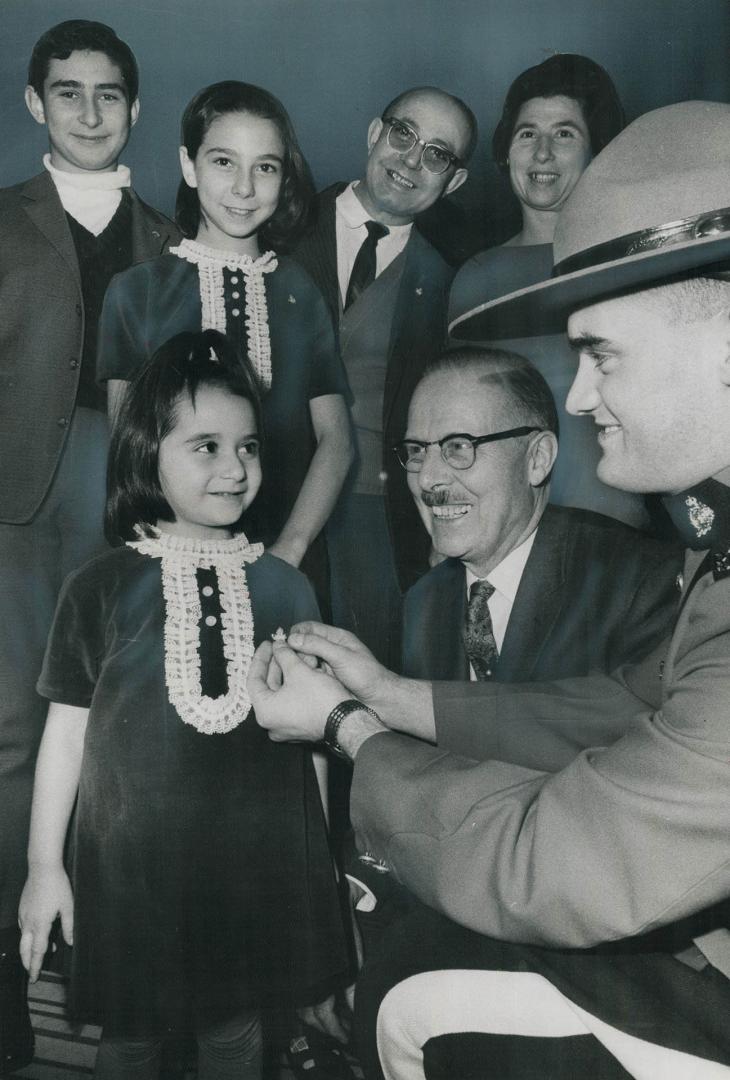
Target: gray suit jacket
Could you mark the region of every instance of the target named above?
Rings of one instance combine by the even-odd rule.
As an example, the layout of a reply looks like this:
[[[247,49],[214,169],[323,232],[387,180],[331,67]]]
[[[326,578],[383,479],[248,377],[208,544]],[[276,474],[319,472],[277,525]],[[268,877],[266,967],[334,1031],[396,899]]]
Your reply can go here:
[[[430,544],[418,518],[405,478],[405,472],[397,462],[391,446],[405,435],[409,403],[414,389],[429,361],[435,358],[445,342],[448,293],[453,271],[415,228],[405,248],[405,264],[401,277],[391,331],[383,399],[383,469],[387,476],[385,493],[388,522],[400,585],[404,592],[427,568]],[[314,223],[291,253],[313,278],[329,307],[335,327],[339,331],[339,287],[337,273],[335,201],[346,185],[342,183],[334,185],[317,195]]]
[[[585,510],[548,505],[540,521],[515,599],[494,677],[501,682],[549,680],[613,669],[626,662],[638,661],[669,632],[680,595],[675,581],[682,564],[682,550],[657,541],[613,519]],[[461,641],[466,611],[465,571],[459,560],[447,559],[419,580],[407,593],[404,609],[403,674],[409,677],[444,680],[469,679],[469,664]]]
[[[29,522],[37,512],[51,484],[65,444],[78,390],[85,318],[78,264],[66,216],[49,172],[45,172],[27,181],[0,191],[0,437],[0,521],[16,524]],[[179,235],[173,223],[132,194],[132,251],[135,264],[158,255]]]

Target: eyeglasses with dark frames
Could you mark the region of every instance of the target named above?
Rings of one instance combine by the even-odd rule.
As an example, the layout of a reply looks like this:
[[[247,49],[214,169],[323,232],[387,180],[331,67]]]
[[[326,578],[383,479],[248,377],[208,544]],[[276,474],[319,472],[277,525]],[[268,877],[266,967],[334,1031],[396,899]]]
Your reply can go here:
[[[543,429],[533,426],[522,426],[482,436],[473,436],[467,433],[453,433],[435,441],[402,440],[392,447],[401,465],[409,472],[419,472],[426,457],[427,447],[438,445],[444,462],[454,469],[463,470],[470,468],[475,463],[477,447],[484,444],[519,437]]]
[[[422,147],[420,160],[424,168],[433,174],[442,174],[452,166],[457,167],[462,163],[459,158],[440,144],[423,140],[413,128],[404,121],[394,117],[383,117],[383,123],[388,125],[387,138],[388,146],[400,153],[405,154],[410,152],[417,145]]]

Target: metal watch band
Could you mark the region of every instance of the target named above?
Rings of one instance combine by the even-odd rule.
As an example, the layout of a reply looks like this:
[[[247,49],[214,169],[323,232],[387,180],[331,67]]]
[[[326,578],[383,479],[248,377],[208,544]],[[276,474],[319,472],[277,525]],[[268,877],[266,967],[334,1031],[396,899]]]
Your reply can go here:
[[[377,714],[357,699],[348,699],[335,706],[327,717],[323,738],[324,745],[335,755],[345,760],[350,761],[349,757],[340,745],[337,736],[341,725],[347,716],[353,712],[358,711],[366,712],[377,719]]]

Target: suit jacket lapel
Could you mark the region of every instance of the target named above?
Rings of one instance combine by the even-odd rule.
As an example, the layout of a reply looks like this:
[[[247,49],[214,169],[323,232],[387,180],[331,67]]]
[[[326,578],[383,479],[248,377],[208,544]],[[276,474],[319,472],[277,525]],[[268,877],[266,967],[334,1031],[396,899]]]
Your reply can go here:
[[[423,288],[420,280],[422,272],[421,247],[424,243],[414,226],[405,249],[405,263],[402,274],[392,324],[384,391],[384,430],[388,427],[390,412],[398,394],[399,388],[405,377],[408,366],[412,361],[413,350],[401,351],[398,347],[400,340],[418,342],[419,336],[411,333],[409,327],[413,312],[418,288]],[[423,359],[419,349],[417,359],[421,365]],[[394,364],[393,359],[397,354],[398,362]]]
[[[34,224],[61,256],[73,272],[80,285],[80,275],[73,241],[63,208],[50,175],[46,172],[29,180],[23,187],[21,194],[25,211]]]
[[[466,610],[465,571],[459,560],[448,560],[440,569],[439,587],[433,592],[433,606],[429,616],[432,626],[439,628],[436,634],[429,635],[429,642],[434,644],[428,670],[433,671],[433,678],[469,680],[469,664],[464,650],[462,636]]]
[[[317,201],[317,216],[313,229],[307,237],[310,258],[317,268],[316,277],[326,301],[332,313],[336,325],[338,324],[341,310],[341,302],[337,270],[336,216],[335,200],[347,185],[341,182],[328,188],[319,195]]]
[[[565,547],[568,539],[561,517],[548,505],[538,527],[535,539],[520,582],[500,654],[498,677],[500,681],[529,681],[540,654],[548,639],[566,601],[565,570],[570,556]]]

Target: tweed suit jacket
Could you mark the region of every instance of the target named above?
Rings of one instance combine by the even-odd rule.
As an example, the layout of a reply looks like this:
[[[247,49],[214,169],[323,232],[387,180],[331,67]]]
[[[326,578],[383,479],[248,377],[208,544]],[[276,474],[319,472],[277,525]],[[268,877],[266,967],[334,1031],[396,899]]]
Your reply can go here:
[[[537,528],[511,612],[494,678],[503,682],[551,680],[598,671],[611,671],[623,663],[639,660],[668,634],[680,596],[675,582],[682,565],[682,549],[655,540],[615,520],[593,512],[548,504]],[[426,574],[409,590],[404,604],[403,675],[416,678],[446,680],[469,679],[469,665],[462,639],[467,603],[464,566],[458,559],[447,559]]]
[[[717,580],[705,572],[689,594],[669,640],[633,668],[618,673],[539,684],[433,684],[438,747],[388,732],[368,738],[356,757],[352,794],[354,823],[360,846],[386,861],[419,898],[461,924],[492,937],[560,948],[583,948],[658,931],[676,942],[696,928],[703,932],[719,919],[725,942],[730,883],[730,576]],[[481,729],[482,761],[450,752],[449,733],[454,721]],[[689,551],[685,559],[684,585],[693,579],[705,553]],[[543,746],[535,752],[531,736],[543,728]]]
[[[446,340],[448,292],[454,271],[414,227],[405,249],[405,258],[391,330],[383,403],[383,470],[387,477],[385,491],[389,527],[400,585],[404,591],[428,568],[429,540],[422,527],[406,484],[405,474],[397,462],[391,446],[405,435],[409,402],[425,366],[438,354]],[[335,200],[347,185],[340,183],[328,188],[317,196],[314,224],[290,253],[310,274],[320,289],[330,310],[334,325],[338,329],[341,308],[337,270]]]
[[[66,441],[79,383],[85,317],[80,277],[74,244],[63,207],[48,171],[27,181],[0,191],[0,432],[0,522],[23,524],[33,519],[50,487]],[[132,193],[132,251],[134,264],[156,256],[179,237],[175,225]]]

